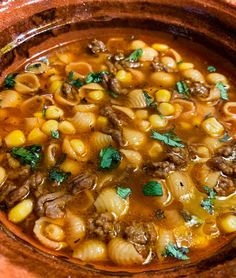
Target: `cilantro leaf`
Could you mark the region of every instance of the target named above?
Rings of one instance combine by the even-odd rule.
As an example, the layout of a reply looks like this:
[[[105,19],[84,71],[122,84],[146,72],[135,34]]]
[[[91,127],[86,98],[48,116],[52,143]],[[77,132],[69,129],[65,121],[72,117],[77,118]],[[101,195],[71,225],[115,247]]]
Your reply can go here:
[[[117,94],[111,90],[109,90],[107,91],[109,95],[113,98],[118,98],[118,94]]]
[[[132,192],[132,190],[128,187],[123,187],[119,186],[116,188],[116,192],[121,198],[126,199]]]
[[[232,139],[227,132],[225,132],[222,138],[219,139],[220,142],[227,142],[231,140]]]
[[[83,82],[80,78],[74,79],[75,72],[71,71],[70,73],[69,71],[69,77],[68,75],[69,80],[69,84],[78,88],[82,87],[83,86]]]
[[[102,82],[104,74],[105,75],[109,75],[109,72],[107,71],[101,71],[99,72],[92,72],[87,75],[85,81],[87,84],[92,83],[98,83]]]
[[[218,82],[216,85],[216,89],[217,87],[220,91],[220,93],[221,99],[226,100],[230,99],[229,98],[228,95],[227,88],[222,82]]]
[[[16,74],[14,73],[10,73],[12,74],[8,74],[5,79],[4,82],[4,86],[7,88],[13,88],[15,85],[15,78]]]
[[[47,107],[44,105],[42,108],[42,115],[45,119],[46,116],[46,113]]]
[[[216,193],[213,189],[208,187],[209,186],[205,186],[203,187],[206,192],[208,196],[208,197],[204,199],[201,201],[201,205],[208,213],[212,215],[214,212],[214,205],[216,197]]]
[[[163,196],[163,191],[161,183],[160,183],[156,181],[150,181],[144,185],[142,191],[145,196]]]
[[[11,151],[11,155],[16,159],[20,161],[20,163],[26,165],[24,164],[29,165],[33,168],[35,168],[41,160],[42,158],[42,146],[38,145],[30,145],[32,146],[22,147],[13,147]]]
[[[137,49],[130,54],[125,60],[127,60],[131,62],[137,62],[140,57],[142,56],[143,52],[144,51],[140,48]]]
[[[208,66],[207,69],[208,71],[212,73],[212,72],[216,72],[216,68],[213,66]]]
[[[71,174],[70,172],[65,172],[62,170],[58,168],[52,168],[49,172],[49,180],[54,181],[56,181],[58,185],[59,185],[67,180]]]
[[[166,245],[164,252],[163,251],[162,256],[167,257],[174,257],[180,260],[187,260],[190,258],[186,255],[189,251],[189,249],[187,248],[182,247],[178,247],[178,246],[170,242],[168,245]]]
[[[181,61],[177,62],[177,65],[179,65],[185,62],[183,60],[179,60]]]
[[[59,139],[60,138],[60,134],[58,130],[52,130],[51,133],[51,137],[55,139]]]
[[[176,88],[179,94],[181,94],[185,96],[185,97],[189,97],[190,91],[190,90],[186,82],[184,81],[178,81],[176,84]]]
[[[184,144],[181,143],[181,139],[174,134],[174,132],[170,131],[171,132],[164,133],[162,134],[154,130],[152,130],[151,138],[152,138],[159,141],[163,142],[168,145],[174,147],[184,147]]]
[[[143,91],[143,94],[145,99],[146,105],[147,107],[151,107],[156,108],[157,106],[157,104],[149,94],[145,91]]]
[[[100,160],[100,168],[103,169],[110,169],[118,167],[119,164],[121,160],[121,156],[118,150],[110,146],[110,147],[105,148],[101,149],[99,156]]]

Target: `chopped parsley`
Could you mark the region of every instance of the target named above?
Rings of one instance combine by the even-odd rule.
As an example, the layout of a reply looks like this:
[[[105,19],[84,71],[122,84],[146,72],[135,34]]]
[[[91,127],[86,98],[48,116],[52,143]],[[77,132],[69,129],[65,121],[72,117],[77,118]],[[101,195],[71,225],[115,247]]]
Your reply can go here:
[[[62,170],[58,168],[52,168],[49,172],[49,180],[54,181],[56,181],[58,185],[59,185],[67,180],[71,174],[70,172],[65,172]]]
[[[178,62],[177,61],[177,65],[179,65],[185,62],[182,60]]]
[[[189,249],[184,247],[179,247],[171,242],[166,245],[164,252],[163,251],[162,256],[167,257],[174,257],[180,260],[187,260],[190,258],[186,255],[189,251]]]
[[[142,56],[143,52],[144,51],[140,48],[137,49],[130,54],[126,59],[127,60],[131,62],[137,62],[140,57]]]
[[[208,72],[212,72],[210,73],[215,72],[216,72],[216,68],[213,66],[208,66],[207,68]]]
[[[163,196],[163,191],[161,183],[160,183],[156,181],[150,181],[144,185],[142,191],[145,196]]]
[[[226,100],[230,99],[229,98],[228,95],[227,88],[222,82],[218,82],[216,85],[216,89],[217,87],[220,91],[220,95],[221,99]]]
[[[60,134],[58,130],[52,130],[51,133],[51,137],[55,139],[59,139],[60,138]]]
[[[116,193],[123,199],[126,199],[132,192],[131,188],[127,187],[118,186],[116,189]]]
[[[45,118],[46,117],[46,113],[47,107],[44,105],[42,109],[42,116]]]
[[[156,103],[150,95],[145,91],[143,91],[144,99],[145,97],[146,106],[148,107],[152,107],[156,108],[157,104]]]
[[[113,98],[118,98],[118,94],[117,94],[111,90],[109,90],[107,91],[109,95]]]
[[[208,196],[208,197],[204,199],[201,201],[201,205],[209,214],[213,214],[214,212],[214,205],[216,197],[216,193],[213,189],[208,187],[209,186],[205,186],[203,187],[206,192]]]
[[[225,132],[222,138],[219,139],[220,142],[227,142],[231,140],[232,139],[227,132]]]
[[[82,87],[83,86],[83,82],[80,78],[74,79],[75,72],[71,71],[70,73],[69,71],[69,77],[68,75],[69,80],[69,84],[78,88]]]
[[[156,140],[160,141],[166,144],[167,145],[174,147],[184,147],[184,144],[181,143],[181,139],[172,131],[167,132],[162,134],[154,130],[152,130],[151,138],[155,139]]]
[[[99,72],[92,72],[87,75],[85,81],[87,84],[92,83],[98,83],[102,82],[104,74],[105,75],[109,75],[109,72],[107,71],[101,71]]]
[[[100,168],[103,169],[110,169],[118,167],[119,164],[121,160],[121,156],[118,150],[114,148],[111,146],[101,149],[100,154],[99,152],[100,164]]]
[[[179,94],[181,94],[188,98],[189,96],[190,90],[186,82],[184,81],[178,81],[176,84],[176,88]]]
[[[34,168],[38,165],[42,158],[42,146],[40,145],[30,145],[32,146],[20,147],[13,147],[11,151],[11,155],[16,159],[20,161],[20,163],[25,165],[29,165],[33,168]]]
[[[4,86],[7,88],[13,88],[15,85],[15,80],[16,74],[14,73],[10,73],[12,74],[8,74],[5,79],[4,82]]]

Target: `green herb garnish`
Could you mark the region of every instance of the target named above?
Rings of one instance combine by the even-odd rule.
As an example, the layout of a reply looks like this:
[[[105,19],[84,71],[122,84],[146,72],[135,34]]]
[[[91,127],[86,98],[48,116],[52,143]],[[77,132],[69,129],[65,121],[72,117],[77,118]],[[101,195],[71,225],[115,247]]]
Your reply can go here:
[[[221,82],[218,82],[216,85],[216,89],[217,87],[220,91],[220,93],[221,99],[226,100],[230,99],[228,98],[228,94],[226,86]]]
[[[220,142],[227,142],[231,140],[232,138],[232,136],[231,138],[227,132],[225,132],[222,138],[219,139]]]
[[[46,106],[43,106],[42,111],[42,115],[45,119],[46,116],[46,112],[47,108]]]
[[[62,170],[58,168],[54,168],[49,171],[49,180],[54,181],[56,181],[58,185],[59,185],[67,180],[71,174],[70,172],[65,172]]]
[[[127,60],[131,62],[137,62],[140,57],[142,56],[143,52],[144,51],[140,48],[137,49],[130,54],[125,60]]]
[[[109,72],[107,71],[101,71],[99,72],[92,72],[87,75],[85,81],[87,84],[92,83],[98,83],[102,82],[104,74],[105,75],[109,75]]]
[[[183,63],[185,61],[182,60],[178,62],[177,61],[177,65],[179,65]]]
[[[178,247],[178,246],[172,243],[169,243],[165,248],[164,253],[163,251],[162,256],[167,257],[174,257],[180,260],[188,260],[189,258],[186,254],[190,251],[188,250],[190,249],[182,247]]]
[[[143,91],[143,94],[145,99],[146,105],[147,107],[151,107],[156,108],[157,106],[157,104],[149,94],[145,91]]]
[[[121,156],[118,150],[110,146],[110,147],[105,148],[101,149],[99,156],[100,160],[100,168],[103,169],[109,169],[116,168],[119,164],[121,160]]]
[[[132,190],[128,187],[123,187],[119,186],[116,188],[116,192],[121,198],[126,199],[132,192]]]
[[[181,94],[185,96],[185,97],[189,97],[190,90],[186,82],[184,81],[180,81],[176,83],[176,88],[179,94]]]
[[[83,82],[80,78],[74,79],[75,72],[71,71],[70,73],[69,71],[69,77],[68,75],[69,80],[69,84],[78,88],[82,87],[83,86]]]
[[[208,197],[204,199],[201,201],[201,205],[209,214],[213,214],[214,212],[214,205],[216,197],[216,193],[213,189],[208,187],[209,186],[205,186],[203,187],[206,192],[208,196]]]
[[[107,91],[110,96],[114,98],[118,98],[118,94],[117,94],[111,90],[109,90]]]
[[[55,139],[59,139],[60,138],[60,134],[58,130],[52,130],[51,133],[51,137]]]
[[[22,147],[13,147],[11,151],[11,155],[16,159],[20,161],[20,163],[26,165],[24,164],[29,165],[33,168],[35,168],[41,160],[42,158],[42,146],[40,145],[30,145],[32,146]]]
[[[216,72],[216,68],[213,66],[208,66],[207,69],[208,71],[212,73],[212,72]]]
[[[204,223],[204,221],[200,218],[194,215],[192,215],[188,212],[184,210],[183,209],[180,213],[186,223],[187,226],[189,227],[198,226]]]
[[[4,86],[7,88],[13,88],[15,85],[15,80],[16,74],[14,73],[10,74],[8,74],[5,79],[4,82]]]
[[[145,196],[163,196],[163,191],[161,183],[160,183],[156,181],[150,181],[144,185],[142,191]]]
[[[156,140],[160,141],[166,144],[167,145],[174,147],[184,147],[184,144],[181,143],[181,139],[172,131],[167,132],[162,134],[154,130],[152,130],[151,138],[155,139]]]

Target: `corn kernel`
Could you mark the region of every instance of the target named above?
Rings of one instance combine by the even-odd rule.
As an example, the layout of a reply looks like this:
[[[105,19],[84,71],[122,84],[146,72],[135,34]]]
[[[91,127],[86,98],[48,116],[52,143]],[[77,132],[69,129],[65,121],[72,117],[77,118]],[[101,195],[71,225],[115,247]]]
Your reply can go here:
[[[49,93],[54,94],[56,92],[60,91],[63,84],[63,82],[58,80],[54,81],[53,81],[49,89]]]
[[[158,90],[155,94],[156,100],[158,102],[169,102],[171,98],[171,94],[172,95],[170,91],[165,89],[160,89],[162,90]]]
[[[48,238],[55,241],[62,241],[64,239],[65,235],[63,229],[59,226],[55,224],[51,223],[49,224],[45,227],[45,228],[44,232],[47,237]]]
[[[149,117],[148,112],[149,111],[142,109],[140,110],[138,110],[135,112],[136,118],[146,120],[144,119],[148,119],[148,115]]]
[[[211,117],[203,121],[202,125],[201,125],[204,131],[209,135],[213,137],[218,137],[222,135],[224,131],[224,128],[222,124],[217,121],[214,117]]]
[[[45,122],[42,126],[41,130],[46,134],[50,136],[52,131],[54,131],[58,130],[58,126],[59,126],[58,122],[55,120],[49,120]]]
[[[194,67],[195,66],[191,63],[187,63],[183,62],[181,63],[180,64],[179,62],[178,67],[180,71],[189,69],[193,69]]]
[[[83,155],[85,153],[86,149],[85,145],[82,140],[78,139],[72,139],[70,142],[72,149],[77,153],[75,154]]]
[[[149,149],[148,150],[148,155],[152,158],[157,158],[163,151],[163,146],[158,142],[153,142]]]
[[[95,91],[90,91],[88,94],[88,98],[94,102],[99,102],[103,100],[105,96],[104,91],[100,90],[93,90]]]
[[[60,122],[58,127],[59,131],[63,134],[74,134],[76,131],[73,125],[68,121],[63,121],[61,122]]]
[[[102,116],[98,116],[96,124],[96,126],[98,129],[102,129],[106,127],[107,127],[108,123],[108,119],[106,117]]]
[[[33,210],[33,201],[30,199],[25,199],[19,203],[10,210],[8,214],[8,218],[11,222],[16,223],[22,222]]]
[[[39,111],[37,113],[36,111],[33,115],[35,116],[33,117],[39,118],[43,118],[43,113]]]
[[[24,133],[20,130],[13,130],[15,131],[11,131],[5,138],[5,142],[8,148],[9,147],[15,147],[20,146],[24,144],[26,140]]]
[[[173,115],[175,111],[175,107],[172,104],[168,103],[164,102],[166,103],[162,102],[164,103],[160,103],[158,106],[158,110],[162,115],[166,116]]]
[[[66,172],[70,172],[73,176],[78,175],[81,171],[81,164],[78,162],[74,160],[68,159],[67,159],[60,165],[60,169],[61,169]]]
[[[150,122],[152,127],[155,128],[162,128],[166,126],[167,124],[167,120],[163,117],[161,117],[161,116],[157,114],[154,114],[150,116],[149,119]]]
[[[124,84],[131,83],[132,81],[132,75],[131,73],[124,70],[119,70],[116,75],[116,77],[120,82]]]
[[[141,40],[135,40],[131,42],[130,48],[134,50],[145,47],[146,46],[145,42],[144,42]]]
[[[52,106],[47,107],[45,114],[45,117],[48,119],[57,119],[61,118],[64,114],[64,111],[60,108],[56,106],[52,105]]]
[[[197,149],[197,155],[202,158],[208,158],[210,157],[210,153],[208,148],[204,146],[199,146]]]
[[[227,233],[231,233],[236,231],[236,215],[229,214],[225,216],[220,219],[220,226],[223,231],[223,232]]]
[[[43,143],[47,141],[47,135],[44,134],[40,129],[41,128],[35,128],[28,134],[27,141],[34,144],[36,144]]]
[[[153,45],[152,43],[152,48],[153,48],[158,51],[162,52],[168,50],[169,49],[168,45],[165,44],[155,43]]]
[[[192,129],[192,125],[190,123],[186,122],[180,122],[179,124],[181,128],[185,130],[189,130]]]

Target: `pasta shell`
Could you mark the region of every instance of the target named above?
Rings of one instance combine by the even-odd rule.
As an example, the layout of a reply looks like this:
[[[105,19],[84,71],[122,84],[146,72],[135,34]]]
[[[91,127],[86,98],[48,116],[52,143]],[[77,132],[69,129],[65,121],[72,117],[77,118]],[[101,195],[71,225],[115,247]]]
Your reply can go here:
[[[179,104],[181,108],[180,111],[177,111],[177,114],[172,117],[173,118],[181,117],[181,119],[188,119],[193,116],[196,112],[196,104],[191,101],[180,99],[176,99],[171,103],[178,104]]]
[[[129,142],[128,143],[128,146],[136,150],[140,149],[142,147],[146,140],[146,136],[141,132],[133,129],[125,128],[123,130],[123,134],[125,141]]]
[[[28,72],[35,74],[41,74],[47,71],[48,69],[48,65],[45,63],[40,61],[36,61],[34,62],[29,64],[25,67],[25,71]]]
[[[63,94],[62,89],[62,83],[60,87],[59,85],[58,87],[53,94],[54,96],[55,101],[60,104],[63,105],[67,105],[72,106],[77,105],[80,101],[81,97],[82,98],[79,93],[77,93],[73,94],[73,99],[71,100],[66,98],[66,94]],[[59,80],[58,82],[60,82]],[[72,95],[71,93],[70,95]]]
[[[114,142],[111,136],[103,133],[101,132],[95,131],[97,132],[93,132],[90,138],[91,144],[96,150],[100,150],[101,149],[109,146],[114,144]]]
[[[90,132],[92,128],[94,128],[96,121],[96,117],[94,113],[90,112],[77,112],[71,120],[72,124],[73,124],[77,131],[82,132]]]
[[[94,205],[99,213],[105,212],[109,212],[115,214],[116,217],[119,218],[125,214],[127,213],[129,206],[129,199],[124,199],[119,196],[114,188],[104,188],[100,193],[94,203]]]
[[[40,83],[38,78],[35,74],[29,73],[21,73],[23,74],[18,74],[15,78],[15,90],[20,93],[25,94],[30,94],[37,91],[40,87]]]
[[[46,166],[50,168],[51,167],[55,166],[56,163],[61,152],[61,149],[59,144],[57,144],[53,143],[49,145],[45,153],[45,162]]]
[[[135,118],[135,114],[132,109],[131,109],[127,107],[120,106],[114,105],[112,105],[112,109],[113,107],[114,109],[124,113],[126,115],[131,119],[134,120]]]
[[[71,248],[75,248],[80,242],[80,241],[84,239],[86,232],[86,228],[84,220],[80,217],[74,214],[69,211],[67,211],[66,214],[65,222],[65,226],[66,240],[69,245]]]
[[[45,121],[44,119],[36,117],[28,117],[30,118],[26,118],[24,119],[25,125],[25,129],[27,133],[31,131],[35,128],[39,128]]]
[[[221,174],[221,172],[219,171],[214,171],[209,168],[205,163],[203,164],[199,163],[194,167],[194,171],[195,173],[194,178],[200,183],[198,184],[203,184],[211,188],[213,188],[216,184]]]
[[[231,120],[236,121],[236,102],[226,102],[223,107],[223,111],[225,115],[227,120]]]
[[[130,107],[131,108],[145,108],[147,106],[145,98],[143,91],[144,90],[138,89],[134,89],[136,90],[132,90],[127,96],[126,106]]]
[[[137,151],[131,150],[121,149],[120,151],[126,158],[131,164],[132,166],[133,164],[136,168],[140,168],[143,161],[141,154]]]
[[[159,238],[156,243],[156,252],[158,257],[161,261],[165,259],[164,258],[162,255],[164,251],[166,246],[171,242],[174,243],[174,238],[173,231],[161,228],[159,228]]]
[[[63,141],[62,148],[63,151],[67,154],[69,158],[74,159],[78,161],[87,161],[88,159],[88,151],[86,146],[82,143],[84,145],[78,150],[81,152],[78,152],[72,147],[71,142],[68,137],[65,137]]]
[[[215,101],[219,99],[220,97],[220,90],[216,87],[215,87],[211,89],[210,90],[209,96],[205,98],[203,97],[199,97],[200,100],[204,102]]]
[[[37,111],[41,111],[44,105],[49,106],[49,105],[53,105],[55,103],[51,96],[49,95],[45,95],[41,96],[37,95],[26,100],[22,103],[20,107],[21,111],[25,114],[27,114],[31,115]]]
[[[86,240],[79,246],[75,249],[72,256],[75,258],[79,259],[86,262],[96,262],[103,261],[107,260],[107,248],[105,244],[105,243],[102,242],[97,240]]]
[[[104,88],[100,85],[96,83],[91,83],[87,84],[83,86],[79,89],[79,93],[82,98],[85,97],[87,92],[91,90],[100,90],[104,91]]]
[[[142,264],[144,261],[143,257],[139,254],[133,245],[127,241],[121,238],[114,238],[109,242],[108,247],[108,255],[112,262],[118,265],[123,265],[125,266],[138,264]]]
[[[74,113],[79,112],[96,112],[98,110],[98,106],[95,104],[79,104],[73,107],[73,111]]]
[[[22,99],[19,93],[13,90],[5,90],[0,93],[0,107],[2,108],[6,108],[13,107],[11,108],[19,107],[22,102]]]
[[[85,78],[85,77],[88,73],[93,71],[92,66],[89,64],[85,62],[73,62],[69,64],[68,64],[65,69],[67,73],[71,72],[75,72],[80,76],[78,77],[84,78]]]
[[[194,82],[205,82],[205,79],[201,72],[195,69],[186,69],[188,70],[184,70],[182,73],[184,77],[193,81]]]
[[[171,48],[169,48],[165,54],[167,54],[173,57],[176,62],[177,63],[182,61],[182,58],[178,52]]]

